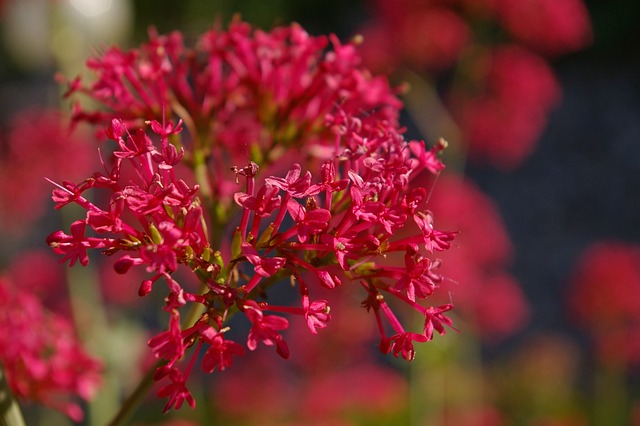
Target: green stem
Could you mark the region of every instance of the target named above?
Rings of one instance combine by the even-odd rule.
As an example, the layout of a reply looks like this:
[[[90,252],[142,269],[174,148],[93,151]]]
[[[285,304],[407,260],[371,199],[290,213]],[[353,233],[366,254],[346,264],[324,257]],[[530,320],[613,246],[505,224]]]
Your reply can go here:
[[[626,377],[625,373],[626,371],[624,363],[614,361],[608,364],[602,363],[596,368],[595,375],[595,391],[592,408],[594,425],[615,424],[629,424],[630,419],[627,418],[629,404],[630,404],[627,386],[625,382]]]
[[[144,399],[149,392],[154,382],[153,377],[156,370],[167,362],[164,360],[160,360],[153,365],[146,373],[133,391],[122,404],[117,414],[109,424],[109,426],[117,426],[124,425],[142,403]],[[187,314],[185,324],[189,326],[194,324],[202,314],[203,310],[202,306],[195,303]]]
[[[7,379],[0,364],[0,426],[26,426],[19,406],[13,396]]]
[[[153,377],[157,368],[163,365],[166,361],[162,360],[154,365],[145,375],[135,389],[123,403],[120,408],[117,414],[109,424],[109,426],[116,426],[125,425],[127,421],[133,414],[140,405],[148,393],[154,382]]]

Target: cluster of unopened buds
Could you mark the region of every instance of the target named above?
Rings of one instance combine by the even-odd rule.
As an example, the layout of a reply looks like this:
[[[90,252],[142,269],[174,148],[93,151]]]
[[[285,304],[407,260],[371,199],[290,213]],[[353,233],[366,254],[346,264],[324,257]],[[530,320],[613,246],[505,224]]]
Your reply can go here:
[[[421,141],[406,141],[392,114],[388,119],[361,109],[356,96],[341,103],[336,100],[349,94],[338,87],[327,89],[334,98],[323,97],[324,109],[311,97],[300,96],[298,108],[319,115],[317,135],[298,135],[300,146],[283,146],[305,152],[298,164],[277,167],[276,144],[265,149],[262,155],[245,154],[246,162],[236,165],[220,163],[215,159],[234,157],[229,146],[217,146],[195,141],[199,122],[186,110],[204,111],[194,106],[182,110],[169,103],[161,106],[186,119],[172,122],[145,117],[147,128],[131,128],[131,117],[120,118],[114,109],[105,133],[117,145],[101,157],[104,170],[79,183],[57,182],[53,195],[57,209],[73,202],[87,211],[85,217],[72,223],[69,234],[59,230],[48,237],[48,244],[71,264],[87,264],[89,248],[118,257],[114,268],[123,275],[133,267],[144,267],[150,275],[139,287],[139,296],[148,295],[162,280],[168,287],[164,308],[169,316],[169,328],[149,340],[148,345],[162,363],[156,370],[155,379],[168,381],[158,394],[169,399],[165,410],[195,403],[186,383],[200,353],[204,372],[229,369],[235,357],[244,355],[245,346],[228,335],[235,315],[244,315],[251,324],[245,345],[253,351],[261,341],[286,359],[290,351],[283,332],[290,326],[287,317],[301,316],[312,334],[326,327],[331,318],[329,303],[313,295],[319,287],[361,286],[364,291],[362,306],[376,317],[382,352],[413,360],[415,342],[427,342],[453,324],[445,314],[453,305],[432,306],[422,302],[435,292],[443,278],[438,272],[440,262],[429,255],[449,248],[455,233],[436,230],[432,213],[427,208],[428,190],[416,182],[421,172],[438,174],[444,167],[437,155],[447,144],[443,139],[430,149]],[[327,66],[329,54],[313,67],[307,58],[323,55],[324,44],[293,27],[274,31],[271,36],[283,42],[279,49],[300,43],[310,49],[293,68],[304,77],[319,74],[328,85],[330,73],[360,73],[359,90],[381,86],[350,61],[334,70]],[[251,39],[244,25],[238,24],[228,33],[210,33],[204,40],[230,39],[245,49],[222,55],[237,70],[249,68],[251,44],[272,41],[264,32]],[[424,320],[420,331],[407,331],[391,308],[395,305],[418,312]],[[263,297],[272,286],[293,289],[299,296],[297,304],[280,306]],[[180,267],[192,271],[202,285],[202,292],[189,291],[174,276]],[[222,110],[241,97],[250,98],[246,93],[228,88],[212,95],[228,96],[227,101],[216,101]],[[132,84],[138,81],[128,69],[136,55],[126,56],[131,62],[113,67]],[[178,55],[157,64],[165,69],[172,63],[177,72],[190,72],[191,68],[180,68]],[[218,187],[230,182],[236,187],[229,206],[224,203],[225,190]],[[267,60],[281,60],[277,55],[264,60],[258,68],[273,77],[277,69],[268,67]],[[194,184],[180,178],[184,163],[191,167]],[[337,43],[331,55],[354,53]],[[142,61],[137,71],[151,72],[154,64]],[[225,84],[244,84],[243,80],[227,74]],[[315,90],[311,78],[301,79],[308,90]],[[193,347],[186,368],[178,365]],[[212,52],[207,64],[217,66],[216,57]],[[189,80],[176,78],[176,84],[187,85]],[[279,80],[281,84],[297,85],[295,81]],[[395,97],[381,89],[383,99]],[[133,90],[140,95],[151,93],[139,88]],[[105,93],[105,86],[95,88],[95,93]],[[80,111],[76,117],[86,118],[90,114]],[[276,176],[263,170],[281,170]],[[186,126],[191,143],[183,134]]]

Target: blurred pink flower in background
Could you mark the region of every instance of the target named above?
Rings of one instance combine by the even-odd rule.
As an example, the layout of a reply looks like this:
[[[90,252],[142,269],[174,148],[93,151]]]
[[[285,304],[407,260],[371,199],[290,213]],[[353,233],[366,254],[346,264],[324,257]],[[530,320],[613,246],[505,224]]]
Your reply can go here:
[[[520,165],[534,150],[536,144],[546,125],[548,115],[560,100],[561,89],[549,64],[542,58],[516,45],[504,45],[488,51],[476,59],[476,63],[469,70],[478,86],[475,91],[469,92],[463,88],[454,87],[449,99],[453,113],[461,127],[468,146],[470,159],[475,162],[484,163],[488,162],[502,169],[512,169]]]
[[[587,9],[581,0],[496,0],[496,6],[500,20],[512,36],[534,50],[546,56],[555,56],[572,52],[582,49],[590,43],[592,39],[591,24]]]
[[[372,18],[358,30],[365,37],[361,48],[365,64],[375,70],[394,72],[401,80],[407,69],[418,75],[435,88],[462,131],[463,143],[468,149],[470,160],[508,170],[520,166],[532,152],[546,125],[548,115],[560,100],[561,91],[548,60],[585,48],[591,41],[591,24],[585,7],[581,0],[405,0],[398,1],[378,0],[370,2]]]
[[[570,277],[567,292],[567,300],[571,320],[593,338],[601,362],[626,365],[640,363],[640,245],[619,241],[609,240],[595,242],[581,254]]]
[[[46,405],[63,412],[75,421],[80,421],[84,416],[78,400],[88,400],[95,394],[100,383],[101,364],[86,353],[78,341],[71,321],[68,316],[55,313],[44,308],[38,298],[28,290],[19,288],[20,282],[7,275],[0,275],[0,327],[3,331],[0,335],[0,362],[7,375],[11,389],[19,397]]]
[[[460,230],[457,241],[449,251],[438,254],[443,260],[442,272],[448,278],[443,281],[440,296],[449,293],[460,313],[467,322],[464,328],[471,328],[488,342],[495,341],[513,334],[526,325],[529,317],[529,305],[519,283],[508,271],[513,253],[511,242],[496,206],[474,183],[459,176],[450,174],[440,176],[436,181],[430,201],[430,206],[438,216],[442,216],[443,226]]]
[[[38,300],[48,309],[67,317],[71,315],[71,310],[65,272],[59,263],[57,257],[51,251],[43,249],[32,249],[30,250],[23,250],[18,253],[14,253],[14,257],[6,268],[6,273],[22,292],[38,295]]]
[[[374,19],[359,30],[365,41],[361,49],[366,64],[374,70],[387,72],[395,70],[403,63],[419,70],[442,71],[454,65],[462,51],[470,40],[470,30],[465,19],[445,4],[433,4],[443,2],[424,2],[409,0],[392,1],[380,0],[372,5]]]
[[[0,205],[0,226],[4,232],[11,234],[28,232],[33,221],[42,217],[46,211],[51,185],[45,178],[58,179],[80,179],[93,169],[97,163],[94,146],[86,141],[81,130],[73,134],[68,130],[68,120],[59,110],[34,108],[28,110],[16,112],[6,129],[0,136],[0,150],[3,154],[0,158],[0,199],[4,200]]]

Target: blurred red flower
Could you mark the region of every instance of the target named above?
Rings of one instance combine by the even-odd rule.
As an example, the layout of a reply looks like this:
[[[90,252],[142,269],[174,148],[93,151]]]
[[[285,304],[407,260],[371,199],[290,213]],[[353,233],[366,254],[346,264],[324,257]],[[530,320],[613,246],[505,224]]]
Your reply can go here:
[[[64,178],[76,181],[87,175],[96,165],[95,147],[85,142],[81,132],[71,134],[68,129],[68,123],[60,111],[49,109],[36,109],[18,111],[9,124],[6,132],[0,134],[0,171],[0,226],[3,231],[14,234],[28,232],[30,224],[41,217],[46,210],[48,196],[51,190],[51,185],[44,177],[56,180]]]
[[[569,285],[567,294],[569,311],[573,321],[593,337],[598,354],[604,362],[636,363],[640,361],[640,246],[619,241],[599,241],[588,247],[580,256],[569,280]]]
[[[479,59],[477,68],[478,92],[470,93],[465,90],[451,92],[450,102],[454,114],[457,118],[465,137],[471,159],[479,163],[487,162],[502,169],[512,169],[520,165],[532,153],[539,138],[546,125],[548,115],[560,100],[561,90],[552,70],[544,59],[516,45],[496,47]]]
[[[555,56],[579,50],[585,47],[590,43],[592,38],[591,25],[587,9],[581,0],[502,0],[497,3],[498,13],[501,21],[513,37],[533,49],[547,56]]]
[[[441,271],[446,278],[441,285],[441,295],[448,291],[460,314],[468,323],[465,328],[474,327],[483,339],[490,342],[509,336],[525,326],[529,318],[530,308],[519,283],[508,271],[513,249],[512,245],[496,205],[472,182],[455,175],[444,175],[437,179],[430,201],[431,208],[442,220],[443,226],[460,230],[456,244],[446,252],[438,254],[444,260]]]
[[[95,394],[100,382],[101,364],[86,353],[77,339],[73,326],[64,316],[56,314],[44,308],[35,296],[19,288],[10,276],[0,276],[0,361],[12,390],[19,398],[38,402],[63,412],[75,421],[79,421],[84,417],[78,399],[88,400]]]

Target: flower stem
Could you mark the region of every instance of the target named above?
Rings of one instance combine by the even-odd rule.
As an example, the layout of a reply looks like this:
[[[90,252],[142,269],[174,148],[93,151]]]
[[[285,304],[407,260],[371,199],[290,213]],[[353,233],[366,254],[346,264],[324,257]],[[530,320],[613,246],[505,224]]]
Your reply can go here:
[[[122,404],[117,414],[109,424],[109,426],[117,426],[124,425],[141,403],[142,401],[147,395],[154,382],[153,377],[156,369],[165,363],[167,361],[160,360],[151,368],[147,372],[136,388]]]
[[[3,372],[1,365],[0,366],[0,426],[26,426],[19,406],[13,396],[7,379]]]
[[[108,426],[116,426],[125,425],[127,421],[139,407],[150,390],[153,385],[154,381],[153,377],[157,369],[166,363],[166,360],[160,360],[151,366],[133,391],[122,404],[118,412]],[[203,309],[200,304],[194,304],[187,314],[185,324],[193,325],[202,313]]]

